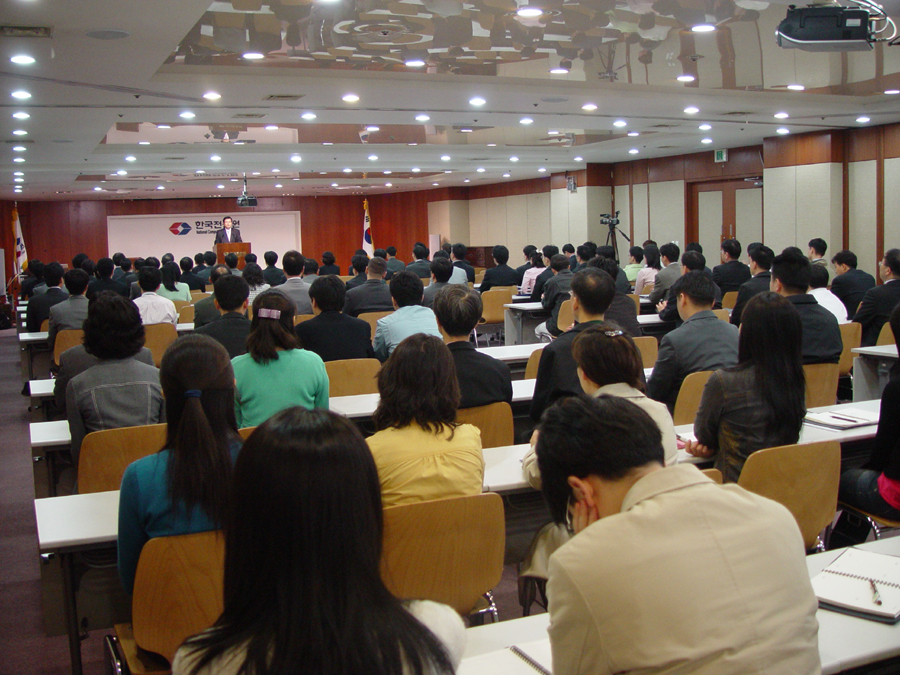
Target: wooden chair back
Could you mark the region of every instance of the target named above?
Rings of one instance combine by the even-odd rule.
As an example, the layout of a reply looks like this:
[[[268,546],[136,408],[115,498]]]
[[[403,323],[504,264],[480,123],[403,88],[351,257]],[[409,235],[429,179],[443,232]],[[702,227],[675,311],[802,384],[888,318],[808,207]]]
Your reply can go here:
[[[256,426],[252,427],[245,427],[238,430],[239,435],[245,442],[249,437],[255,430]]]
[[[194,323],[195,313],[195,309],[193,304],[189,304],[182,307],[178,310],[178,323]]]
[[[876,342],[876,346],[887,346],[895,344],[895,339],[891,328],[890,323],[885,323],[880,332]]]
[[[836,402],[840,368],[840,364],[807,364],[803,366],[806,382],[806,407],[811,408],[832,405]]]
[[[192,304],[209,296],[211,294],[204,291],[194,290],[190,292],[191,300]]]
[[[503,324],[505,320],[505,310],[504,305],[512,302],[514,291],[507,289],[497,289],[493,288],[481,294],[483,306],[483,311],[479,324]]]
[[[378,359],[370,358],[361,358],[330,361],[325,363],[326,370],[329,380],[329,394],[331,398],[342,396],[378,393],[377,382],[377,376],[381,367],[381,363]]]
[[[701,474],[702,473],[719,485],[723,485],[723,476],[720,470],[715,468],[709,468],[701,470]]]
[[[713,312],[719,319],[727,323],[730,323],[730,313],[728,309],[714,309]]]
[[[401,598],[429,599],[447,604],[463,615],[470,613],[484,594],[498,584],[502,574],[505,543],[505,524],[502,498],[493,492],[476,495],[421,502],[391,507],[384,509],[384,534],[381,570],[385,584],[392,593]]]
[[[48,332],[49,328],[49,319],[44,319],[40,325],[39,332]]]
[[[170,662],[185,639],[210,627],[218,618],[223,610],[224,536],[220,531],[152,538],[144,545],[137,567],[132,605],[132,623],[135,642],[140,648],[161,655]]]
[[[359,318],[369,323],[371,328],[371,334],[373,341],[377,328],[377,321],[393,313],[393,311],[380,311],[378,312],[366,312],[359,314],[358,318]]]
[[[293,325],[295,326],[303,322],[311,319],[316,316],[313,314],[295,314],[293,321]]]
[[[518,286],[512,285],[506,286],[494,286],[490,289],[491,291],[496,290],[501,290],[505,291],[507,290],[512,291],[513,295],[517,294],[518,290]]]
[[[789,510],[797,521],[807,549],[815,548],[817,535],[833,520],[837,505],[841,453],[839,441],[834,440],[814,443],[782,446],[760,450],[751,454],[745,463],[737,484],[750,491],[779,502]]]
[[[655,288],[655,283],[645,283],[642,288],[641,295],[649,295]]]
[[[71,348],[82,344],[84,334],[82,329],[65,329],[57,332],[54,344],[53,358],[53,362],[59,364],[60,355],[67,350]]]
[[[192,306],[191,301],[179,300],[174,300],[173,303],[176,309],[176,311],[180,311],[183,307],[188,306]]]
[[[640,315],[641,305],[640,296],[636,294],[628,294],[628,298],[632,299],[635,304],[637,314]]]
[[[736,291],[729,291],[724,294],[722,300],[722,308],[727,310],[728,309],[733,309],[736,304],[738,292]]]
[[[145,325],[145,346],[151,351],[154,363],[156,367],[160,367],[162,358],[166,350],[178,337],[176,327],[170,323],[153,324]]]
[[[852,349],[859,348],[861,344],[862,325],[855,322],[847,322],[849,323],[839,324],[843,346],[839,364],[839,374],[841,377],[851,375],[853,366],[854,356]]]
[[[84,437],[79,455],[77,471],[78,491],[83,494],[116,490],[120,488],[125,469],[133,462],[156,452],[165,446],[167,424],[150,425],[103,430],[89,433]]]
[[[510,404],[503,402],[496,402],[487,405],[457,410],[457,422],[471,424],[477,427],[481,432],[482,448],[502,447],[514,444],[514,431],[512,410]]]
[[[676,426],[693,423],[700,404],[703,390],[709,378],[713,371],[699,371],[688,375],[683,381],[677,398],[673,416],[673,421]]]
[[[351,275],[349,276],[339,276],[338,278],[346,284],[346,283],[354,278],[355,277]]]
[[[540,360],[542,354],[543,348],[537,349],[531,353],[527,362],[523,379],[536,379]]]
[[[658,355],[658,342],[655,336],[641,336],[643,337],[634,338],[634,342],[640,352],[643,364],[643,368],[654,368]]]
[[[570,326],[574,324],[573,302],[571,299],[567,299],[561,304],[557,320],[557,327],[564,332]]]
[[[486,270],[476,271],[475,280],[475,284],[479,284],[482,283]]]

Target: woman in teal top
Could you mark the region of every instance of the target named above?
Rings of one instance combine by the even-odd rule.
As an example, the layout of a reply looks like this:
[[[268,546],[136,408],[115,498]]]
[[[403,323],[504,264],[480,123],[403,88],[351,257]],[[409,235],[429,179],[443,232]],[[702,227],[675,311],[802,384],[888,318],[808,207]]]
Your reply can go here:
[[[133,590],[135,574],[142,547],[150,538],[213,530],[221,527],[229,501],[232,468],[241,445],[234,416],[234,375],[225,347],[208,336],[190,335],[179,339],[168,348],[161,362],[160,379],[165,399],[168,424],[165,448],[131,464],[125,471],[120,492],[118,542],[118,570],[123,585],[130,594]]]
[[[157,291],[157,294],[170,300],[175,301],[191,301],[190,289],[188,285],[179,281],[181,272],[179,265],[173,262],[168,262],[162,266],[161,271],[162,283]]]
[[[257,426],[281,410],[295,406],[308,408],[329,408],[329,382],[324,363],[317,354],[299,348],[299,342],[294,331],[293,320],[295,309],[294,301],[278,290],[271,290],[258,295],[253,301],[253,316],[250,333],[247,339],[247,353],[231,360],[236,380],[235,415],[240,428]]]

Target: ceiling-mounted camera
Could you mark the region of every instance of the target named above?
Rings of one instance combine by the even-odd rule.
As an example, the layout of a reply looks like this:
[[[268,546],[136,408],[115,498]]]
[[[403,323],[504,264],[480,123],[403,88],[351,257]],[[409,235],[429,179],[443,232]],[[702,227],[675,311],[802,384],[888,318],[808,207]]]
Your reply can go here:
[[[789,7],[786,18],[776,28],[776,43],[783,48],[797,48],[805,51],[822,52],[870,51],[876,42],[887,42],[893,46],[898,42],[896,25],[881,6],[872,0],[849,0],[857,7],[827,6]],[[890,37],[878,37],[889,28],[893,29]]]

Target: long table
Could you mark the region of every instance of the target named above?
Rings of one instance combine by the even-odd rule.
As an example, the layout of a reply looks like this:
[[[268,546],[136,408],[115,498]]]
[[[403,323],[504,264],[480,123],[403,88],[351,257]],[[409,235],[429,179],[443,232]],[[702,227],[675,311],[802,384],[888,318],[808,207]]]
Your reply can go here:
[[[856,348],[851,351],[856,355],[853,367],[853,401],[862,401],[880,398],[890,376],[889,372],[898,359],[897,345],[878,346]]]
[[[831,675],[900,656],[900,624],[889,625],[819,608],[816,615],[819,624],[818,643],[823,675]],[[546,639],[550,615],[544,613],[518,619],[469,628],[466,632],[467,640],[463,661],[457,671],[457,675],[488,675],[466,660],[516,644]],[[841,548],[806,557],[809,577],[815,576],[841,553]],[[900,536],[862,544],[862,548],[892,555],[900,556]]]

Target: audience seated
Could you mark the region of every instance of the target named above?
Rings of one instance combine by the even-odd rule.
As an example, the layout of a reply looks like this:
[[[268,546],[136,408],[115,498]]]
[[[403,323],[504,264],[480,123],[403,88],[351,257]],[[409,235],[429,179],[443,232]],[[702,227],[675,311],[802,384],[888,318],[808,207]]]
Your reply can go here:
[[[284,254],[282,260],[286,281],[277,288],[295,303],[295,313],[300,314],[312,314],[309,298],[309,285],[304,283],[302,277],[305,259],[299,251],[291,250]]]
[[[531,295],[538,276],[546,271],[542,253],[538,251],[532,254],[530,265],[523,272],[520,290],[520,294],[525,295]]]
[[[221,276],[214,284],[214,301],[220,315],[217,319],[195,330],[196,333],[210,336],[225,347],[231,359],[247,352],[246,342],[252,324],[246,316],[249,293],[249,286],[246,280],[239,275],[229,274]]]
[[[251,263],[246,264],[242,274],[243,279],[247,282],[249,288],[248,303],[252,304],[253,301],[257,295],[271,288],[270,284],[266,283],[265,277],[262,268],[256,263]]]
[[[89,282],[86,294],[88,300],[92,299],[101,292],[106,291],[112,291],[127,297],[129,291],[128,286],[123,282],[113,278],[114,270],[122,270],[115,267],[112,259],[105,257],[99,259],[95,271],[95,278]]]
[[[456,424],[456,413],[460,399],[459,387],[450,351],[439,338],[419,333],[402,340],[378,374],[379,404],[373,416],[374,425],[378,431],[367,440],[378,470],[384,507],[449,497],[482,493],[484,468],[480,431],[470,424]],[[405,270],[394,277],[400,276],[411,273]]]
[[[495,245],[492,250],[492,256],[495,263],[495,267],[487,269],[482,280],[479,291],[483,293],[496,286],[516,286],[518,279],[516,271],[507,264],[509,257],[509,252],[506,246],[500,245]]]
[[[715,466],[721,471],[726,482],[736,482],[748,456],[755,450],[797,443],[805,413],[805,379],[801,361],[802,325],[800,316],[788,300],[773,292],[764,292],[751,299],[746,306],[740,332],[739,362],[735,367],[713,372],[705,388],[694,424],[695,442],[688,441],[686,451],[701,458],[715,456]]]
[[[397,258],[397,249],[393,246],[389,246],[385,249],[386,253],[387,269],[391,274],[393,274],[402,270],[406,267],[405,263]]]
[[[894,308],[900,303],[900,270],[900,249],[895,248],[887,251],[879,264],[879,276],[884,281],[883,285],[874,287],[866,291],[859,309],[854,315],[853,320],[862,325],[862,346],[871,346],[875,344],[883,326],[887,321]]]
[[[713,269],[713,280],[720,288],[723,293],[739,291],[741,285],[751,278],[750,268],[739,260],[742,248],[740,243],[735,239],[729,239],[721,242],[721,257],[722,263]]]
[[[162,283],[160,287],[157,291],[158,295],[173,301],[179,301],[190,302],[192,298],[190,294],[191,290],[187,284],[181,281],[181,271],[179,265],[174,262],[165,262],[160,269],[162,279]]]
[[[102,293],[90,304],[88,316],[83,325],[84,335],[83,347],[87,354],[98,359],[98,363],[72,378],[66,386],[66,410],[71,436],[71,453],[76,466],[83,437],[91,432],[106,429],[154,424],[166,420],[158,369],[136,358],[144,344],[144,328],[138,309],[133,301],[112,293]]]
[[[310,299],[315,318],[297,324],[295,331],[300,343],[301,347],[320,356],[323,361],[366,358],[374,358],[370,324],[341,312],[341,308],[346,306],[345,296],[347,292],[343,283],[339,278],[333,275],[321,276],[310,287]],[[383,260],[372,258],[377,261],[383,266]]]
[[[283,271],[276,266],[278,259],[278,254],[274,251],[266,251],[264,254],[264,260],[266,264],[263,274],[265,281],[272,287],[278,286],[284,283],[286,277]]]
[[[164,323],[170,323],[177,326],[177,311],[172,301],[161,296],[157,292],[161,285],[161,275],[160,270],[150,266],[146,266],[140,269],[138,282],[143,293],[133,301],[138,308],[142,321],[146,325]]]
[[[677,296],[680,291],[682,277],[690,271],[700,271],[705,273],[706,266],[705,257],[697,251],[686,251],[681,258],[681,277],[670,287],[666,299],[657,304],[657,309],[660,319],[667,321],[674,321],[676,326],[682,324],[677,308]],[[720,289],[714,283],[714,298],[713,309],[721,309],[722,294]]]
[[[367,271],[369,260],[368,254],[363,253],[354,255],[351,259],[351,271],[356,275],[345,284],[348,291],[364,284],[368,280]]]
[[[834,315],[839,324],[848,321],[846,308],[842,302],[828,289],[829,276],[828,267],[824,264],[813,263],[810,267],[810,279],[809,294],[815,298],[820,306],[829,311]]]
[[[340,276],[340,267],[336,263],[336,257],[332,251],[325,251],[322,255],[322,265],[319,266],[318,273],[319,276],[331,275]]]
[[[656,274],[661,270],[660,250],[654,243],[643,247],[643,254],[646,262],[646,266],[638,272],[635,280],[634,293],[638,295],[644,294],[644,286],[655,283]]]
[[[792,515],[783,506],[733,485],[718,486],[689,464],[665,467],[660,431],[649,415],[628,400],[613,396],[568,398],[545,412],[536,448],[543,492],[555,522],[567,525],[575,535],[550,557],[547,589],[553,672],[566,674],[691,672],[707,675],[743,675],[750,672],[816,673],[820,671],[816,613],[817,601],[810,584],[800,532]]]
[[[385,588],[379,569],[383,530],[378,471],[355,425],[336,414],[295,408],[282,412],[257,429],[246,442],[235,467],[233,499],[225,524],[225,588],[223,613],[212,628],[188,640],[173,659],[173,675],[236,675],[240,673],[325,673],[337,675],[419,673],[433,675],[452,675],[461,658],[465,642],[464,624],[452,608],[430,601],[401,602]]]
[[[629,263],[623,268],[626,274],[627,279],[632,286],[636,283],[637,275],[644,267],[643,261],[644,257],[643,248],[636,246],[632,246],[629,250]]]
[[[67,299],[50,307],[48,335],[48,343],[50,350],[54,349],[57,332],[64,330],[80,330],[88,312],[88,301],[85,294],[89,281],[89,275],[82,269],[71,269],[64,274],[64,283],[69,294]]]
[[[149,267],[159,271],[161,267],[161,261],[152,255],[142,260],[137,261],[142,263],[135,266],[135,280],[131,283],[130,290],[130,298],[133,300],[141,296],[143,291],[139,283],[141,269],[145,267]],[[160,272],[160,286],[162,281]]]
[[[524,247],[522,252],[524,256],[525,262],[524,264],[516,268],[517,281],[517,285],[521,286],[523,282],[525,272],[531,268],[534,254],[536,253],[541,254],[541,252],[533,245],[529,244]]]
[[[456,268],[448,258],[440,257],[435,257],[430,264],[431,276],[431,282],[428,286],[424,288],[423,297],[423,306],[432,308],[436,294],[443,288],[449,285],[451,276],[456,271],[460,271],[464,277],[466,272],[460,268]]]
[[[452,244],[451,253],[451,260],[456,268],[462,269],[466,275],[466,283],[475,283],[475,269],[466,261],[467,247],[461,243]]]
[[[648,383],[647,392],[650,397],[667,405],[670,411],[674,410],[675,403],[684,378],[694,372],[712,370],[738,365],[738,329],[730,324],[719,320],[711,310],[714,299],[714,281],[701,271],[691,271],[681,278],[681,288],[677,300],[678,313],[684,322],[680,327],[664,335],[660,343],[657,360]]]
[[[531,419],[537,422],[546,408],[560,397],[577,395],[583,391],[577,373],[577,367],[572,352],[572,344],[579,333],[587,329],[592,323],[602,321],[615,295],[615,283],[609,273],[590,267],[573,274],[571,292],[576,325],[542,349],[530,412]]]
[[[163,357],[159,374],[166,405],[167,436],[164,448],[131,464],[124,473],[119,499],[118,560],[119,575],[126,592],[132,593],[139,557],[144,544],[151,538],[219,529],[223,526],[230,499],[232,468],[241,446],[234,414],[234,375],[227,353],[219,344],[207,337],[190,335],[171,344]]]
[[[613,277],[616,283],[616,291],[623,294],[627,294],[631,293],[631,285],[624,271],[618,263],[616,256],[616,250],[612,245],[595,246],[596,255],[592,257],[598,257],[602,259],[609,259],[615,262],[619,273]],[[584,247],[590,251],[590,247],[586,245]],[[585,264],[581,268],[586,265],[589,261],[585,261]]]
[[[62,289],[64,273],[62,265],[57,262],[51,262],[44,267],[43,278],[47,289],[42,293],[37,293],[29,300],[26,321],[26,332],[40,332],[43,321],[49,320],[51,307],[66,300],[70,295]]]
[[[842,250],[833,256],[831,261],[835,271],[835,277],[832,282],[831,290],[844,304],[846,308],[848,319],[853,320],[857,310],[867,291],[877,285],[874,277],[866,272],[857,269],[858,262],[856,254],[848,250]]]
[[[192,261],[190,257],[185,256],[180,259],[179,264],[181,270],[180,281],[188,286],[189,291],[197,291],[206,292],[206,283],[203,279],[193,272]]]
[[[436,295],[433,306],[438,327],[453,359],[460,391],[459,408],[477,407],[503,401],[512,403],[512,386],[509,365],[478,351],[469,339],[482,314],[483,306],[479,292],[457,285],[448,285]]]
[[[535,302],[541,301],[545,284],[549,279],[553,277],[553,272],[550,266],[550,262],[553,256],[559,253],[559,248],[554,245],[545,245],[541,251],[545,267],[544,271],[536,277],[531,294],[530,301]],[[483,292],[484,290],[483,286],[479,289]]]
[[[318,276],[319,266],[317,261],[312,258],[305,258],[304,261],[302,281],[308,285],[312,284]]]
[[[558,326],[557,322],[561,305],[570,298],[570,290],[573,274],[570,268],[568,258],[563,254],[556,254],[551,260],[550,266],[554,276],[546,281],[541,301],[543,308],[551,313],[550,317],[535,328],[535,334],[539,340],[547,342],[560,335],[566,330],[569,326]]]
[[[257,426],[277,412],[286,408],[299,405],[308,408],[327,408],[329,399],[329,383],[323,360],[316,354],[300,348],[294,329],[293,320],[296,311],[292,300],[278,290],[269,290],[257,296],[253,304],[251,329],[246,341],[248,353],[231,359],[236,380],[235,411],[239,428]]]
[[[376,357],[384,363],[398,344],[408,336],[418,333],[441,337],[432,310],[421,305],[424,293],[424,289],[421,279],[413,272],[407,269],[394,274],[389,286],[392,299],[392,304],[396,311],[389,315],[378,320],[373,344]]]
[[[414,273],[422,279],[427,279],[430,275],[430,266],[428,258],[430,252],[427,246],[420,242],[418,242],[414,245],[412,253],[415,260],[408,264],[405,269]]]
[[[802,326],[802,350],[803,364],[822,363],[839,363],[843,345],[841,335],[837,320],[833,314],[819,305],[815,297],[808,293],[812,265],[801,252],[786,249],[782,254],[774,258],[772,268],[771,289],[788,300],[799,313]]]
[[[37,259],[29,260],[24,271],[26,278],[21,282],[20,293],[20,300],[26,300],[32,297],[37,293],[42,293],[46,291],[47,287],[43,279],[44,263]],[[37,290],[39,286],[42,290]]]
[[[604,315],[606,321],[614,323],[633,338],[642,336],[642,330],[637,318],[638,310],[632,298],[617,289],[615,295]],[[620,268],[614,259],[596,256],[588,263],[588,267],[599,269],[608,273],[615,281],[620,273]]]
[[[194,268],[195,273],[202,279],[205,281],[210,281],[210,275],[213,267],[216,265],[217,259],[216,253],[212,251],[207,251],[203,253],[203,259],[204,267],[201,269]]]
[[[662,268],[656,274],[654,281],[654,288],[649,295],[649,300],[654,306],[667,296],[669,288],[678,280],[681,275],[681,269],[679,264],[680,248],[675,244],[670,242],[660,246],[660,259]]]
[[[824,258],[827,248],[827,244],[822,238],[813,238],[808,243],[808,258],[811,264],[823,266],[827,268],[828,261]]]
[[[361,313],[385,311],[390,311],[394,309],[389,288],[383,278],[386,272],[386,261],[378,257],[374,257],[368,260],[366,268],[366,279],[364,283],[351,288],[348,282],[343,309],[343,313],[351,317],[358,317]]]
[[[468,286],[468,278],[465,269],[455,266],[451,266],[451,273],[448,282],[452,284],[458,284]],[[450,254],[446,251],[442,249],[435,252],[432,257],[432,263],[437,260],[444,259],[452,262]],[[449,247],[449,244],[445,244],[445,247]],[[433,284],[433,274],[431,280]],[[429,266],[429,270],[431,270],[431,266]]]
[[[221,315],[215,304],[214,290],[216,281],[223,276],[231,275],[227,265],[221,264],[212,267],[208,276],[208,282],[212,286],[213,294],[194,303],[194,326],[195,330],[217,319]]]
[[[740,286],[734,307],[730,316],[730,323],[736,326],[740,326],[743,310],[749,300],[757,294],[770,290],[771,276],[771,268],[775,253],[768,247],[761,244],[754,247],[751,243],[748,247],[749,267],[752,277]]]

